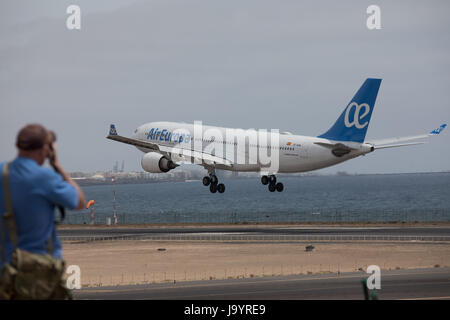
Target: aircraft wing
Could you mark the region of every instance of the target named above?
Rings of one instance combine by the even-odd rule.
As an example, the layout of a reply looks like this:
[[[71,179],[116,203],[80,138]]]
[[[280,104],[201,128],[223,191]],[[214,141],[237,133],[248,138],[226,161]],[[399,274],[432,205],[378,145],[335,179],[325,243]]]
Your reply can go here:
[[[435,129],[427,134],[417,135],[413,136],[401,137],[391,138],[379,140],[367,141],[369,143],[373,145],[375,149],[380,149],[397,147],[414,145],[427,143],[425,141],[405,143],[403,142],[415,140],[425,139],[439,134],[446,128],[447,124],[442,124],[440,127]]]
[[[105,138],[127,144],[134,145],[134,146],[154,150],[157,152],[164,153],[168,154],[175,163],[194,163],[196,159],[202,165],[204,161],[208,164],[220,164],[232,167],[232,163],[230,160],[212,155],[204,152],[181,148],[175,147],[171,147],[145,141],[137,139],[130,138],[118,135],[115,127],[112,123],[108,136]]]

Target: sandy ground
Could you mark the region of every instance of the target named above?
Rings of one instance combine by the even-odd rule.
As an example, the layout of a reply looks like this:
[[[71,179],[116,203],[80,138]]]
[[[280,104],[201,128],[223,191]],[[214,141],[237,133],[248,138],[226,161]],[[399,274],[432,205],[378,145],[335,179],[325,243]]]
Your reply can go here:
[[[139,241],[113,241],[78,243],[63,242],[63,257],[68,265],[78,265],[81,270],[81,286],[99,286],[182,281],[220,279],[280,275],[352,271],[365,270],[368,265],[377,265],[382,269],[428,268],[450,266],[450,243],[385,243],[381,242],[361,243],[342,242],[338,243],[317,243],[294,242],[290,243],[212,242],[160,241],[143,240]],[[305,247],[311,243],[315,248],[312,252],[306,252]]]

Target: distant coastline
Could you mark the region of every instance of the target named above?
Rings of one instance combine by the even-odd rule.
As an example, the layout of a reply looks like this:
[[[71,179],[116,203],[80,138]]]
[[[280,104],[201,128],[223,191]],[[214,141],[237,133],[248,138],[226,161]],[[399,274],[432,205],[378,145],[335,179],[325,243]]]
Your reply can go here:
[[[86,173],[76,172],[69,175],[81,186],[109,185],[120,184],[147,184],[165,182],[190,182],[201,181],[205,173],[200,171],[177,171],[168,173],[154,174],[143,172],[106,172]],[[311,173],[278,174],[279,177],[316,177],[333,176],[337,177],[358,176],[398,175],[416,175],[439,174],[450,174],[450,171],[436,172],[393,173],[350,173],[343,171],[339,171],[333,174]],[[259,173],[245,173],[227,172],[221,172],[224,179],[254,179],[260,177]]]

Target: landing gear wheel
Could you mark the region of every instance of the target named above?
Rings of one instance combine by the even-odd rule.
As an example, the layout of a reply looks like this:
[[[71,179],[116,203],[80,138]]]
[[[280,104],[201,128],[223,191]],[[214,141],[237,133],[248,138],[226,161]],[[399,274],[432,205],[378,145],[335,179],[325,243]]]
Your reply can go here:
[[[269,184],[269,187],[268,188],[270,192],[273,192],[277,189],[276,188],[275,184]]]
[[[270,185],[271,184],[275,185],[276,183],[276,177],[275,175],[270,175],[269,178]]]
[[[267,185],[269,182],[269,178],[265,175],[261,177],[261,182],[263,185]]]
[[[212,193],[216,193],[218,189],[217,186],[217,184],[215,184],[211,183],[210,186],[210,192]]]
[[[210,175],[210,180],[211,184],[216,184],[218,183],[218,179],[216,175],[212,174],[214,175]]]
[[[221,183],[222,184],[218,184],[217,187],[217,191],[220,193],[224,193],[225,191],[225,185]]]
[[[211,182],[211,179],[207,176],[205,176],[202,181],[204,186],[208,186]]]
[[[283,184],[281,183],[277,183],[276,185],[276,189],[278,192],[282,192],[284,188]]]

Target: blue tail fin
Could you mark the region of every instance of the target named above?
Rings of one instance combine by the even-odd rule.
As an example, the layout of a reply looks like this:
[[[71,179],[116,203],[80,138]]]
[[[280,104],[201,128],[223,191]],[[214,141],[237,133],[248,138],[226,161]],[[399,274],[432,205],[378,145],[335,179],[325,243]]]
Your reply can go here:
[[[321,138],[340,141],[364,142],[365,137],[381,82],[381,79],[376,79],[368,78],[363,84],[333,126],[325,133],[319,136]]]

